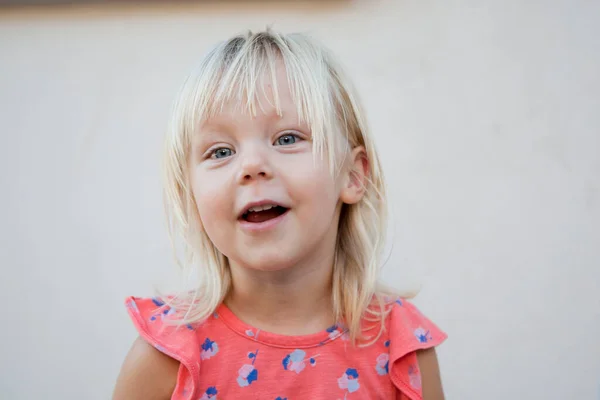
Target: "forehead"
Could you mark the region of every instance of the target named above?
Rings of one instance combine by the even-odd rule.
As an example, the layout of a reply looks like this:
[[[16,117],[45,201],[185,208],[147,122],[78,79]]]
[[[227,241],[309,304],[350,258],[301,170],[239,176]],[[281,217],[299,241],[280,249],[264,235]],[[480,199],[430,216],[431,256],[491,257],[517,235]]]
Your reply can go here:
[[[258,75],[251,86],[242,82],[238,82],[227,91],[221,90],[221,95],[215,95],[201,120],[201,129],[208,127],[221,127],[231,125],[238,121],[250,120],[268,122],[284,121],[300,124],[299,107],[304,101],[295,99],[291,91],[287,73],[283,63],[279,61],[274,66],[274,71],[263,71]]]

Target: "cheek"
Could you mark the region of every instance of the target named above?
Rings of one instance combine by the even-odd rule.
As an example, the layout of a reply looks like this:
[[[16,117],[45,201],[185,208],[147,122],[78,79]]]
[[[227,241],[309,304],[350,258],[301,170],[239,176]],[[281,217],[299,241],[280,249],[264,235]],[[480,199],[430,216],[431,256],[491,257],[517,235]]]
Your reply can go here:
[[[217,222],[229,217],[231,210],[231,200],[232,196],[228,195],[227,186],[223,180],[210,174],[197,174],[194,178],[193,193],[198,211],[199,215],[208,234],[211,235],[212,226],[218,225]]]
[[[302,199],[304,204],[310,204],[313,208],[317,207],[320,212],[328,213],[335,207],[339,198],[339,191],[338,184],[326,166],[313,165],[311,157],[310,163],[300,168],[296,169],[292,178],[295,183],[296,196]]]

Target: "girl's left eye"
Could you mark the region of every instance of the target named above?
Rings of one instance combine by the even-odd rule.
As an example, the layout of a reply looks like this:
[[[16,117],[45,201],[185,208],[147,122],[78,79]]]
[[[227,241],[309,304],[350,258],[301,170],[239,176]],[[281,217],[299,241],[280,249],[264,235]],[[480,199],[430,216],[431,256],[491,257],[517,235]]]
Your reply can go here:
[[[294,144],[300,139],[299,137],[293,134],[285,134],[277,139],[275,143],[276,145],[280,145],[282,146]]]

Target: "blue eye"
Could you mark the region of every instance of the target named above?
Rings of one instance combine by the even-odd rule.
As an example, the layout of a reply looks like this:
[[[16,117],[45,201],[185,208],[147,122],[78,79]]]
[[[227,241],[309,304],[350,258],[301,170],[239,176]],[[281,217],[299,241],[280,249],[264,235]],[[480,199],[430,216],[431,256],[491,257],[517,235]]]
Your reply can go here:
[[[233,150],[232,150],[228,148],[219,148],[214,150],[211,154],[211,158],[219,159],[228,157],[232,155],[233,155]]]
[[[299,138],[295,135],[290,134],[286,134],[278,138],[275,143],[282,146],[288,145],[295,144]]]

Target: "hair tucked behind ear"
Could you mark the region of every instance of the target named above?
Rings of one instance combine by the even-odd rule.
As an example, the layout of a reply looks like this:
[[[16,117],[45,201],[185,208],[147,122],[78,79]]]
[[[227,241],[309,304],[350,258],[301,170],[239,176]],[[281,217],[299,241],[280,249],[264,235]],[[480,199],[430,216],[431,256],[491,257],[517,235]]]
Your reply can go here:
[[[189,177],[190,138],[201,122],[218,113],[226,102],[232,99],[239,100],[249,113],[255,114],[258,110],[259,76],[269,77],[273,86],[288,84],[300,118],[311,127],[315,157],[326,157],[334,174],[346,166],[345,159],[356,146],[365,146],[369,172],[363,199],[356,204],[344,205],[341,212],[333,272],[333,304],[336,320],[347,325],[353,342],[370,343],[380,336],[389,307],[391,293],[377,284],[386,227],[386,195],[381,165],[354,89],[328,50],[303,33],[286,35],[268,30],[234,37],[220,44],[207,55],[198,69],[187,78],[175,102],[170,126],[166,139],[164,163],[165,201],[170,233],[174,243],[183,242],[183,259],[178,260],[188,278],[198,274],[194,290],[183,292],[171,300],[172,305],[181,312],[181,323],[191,323],[207,319],[224,299],[230,287],[229,262],[214,246],[203,229],[191,191]],[[276,62],[284,62],[288,82],[276,82],[275,73]],[[274,105],[280,111],[279,99],[275,94]]]

